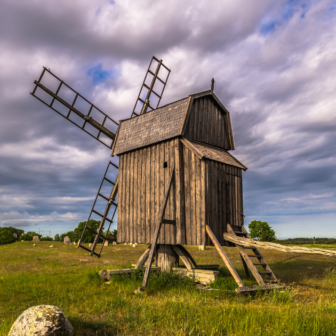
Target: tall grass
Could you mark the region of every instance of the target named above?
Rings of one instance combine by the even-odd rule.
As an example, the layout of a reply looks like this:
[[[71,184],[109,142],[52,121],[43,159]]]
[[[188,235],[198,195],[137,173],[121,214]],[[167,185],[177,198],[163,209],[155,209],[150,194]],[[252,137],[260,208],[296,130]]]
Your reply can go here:
[[[6,250],[0,247],[0,335],[7,335],[13,322],[27,308],[41,304],[57,305],[66,315],[74,327],[76,335],[245,335],[336,335],[336,326],[335,317],[336,309],[334,289],[336,284],[336,272],[327,258],[309,256],[310,259],[291,259],[284,262],[282,253],[274,253],[268,258],[277,275],[285,275],[288,283],[295,283],[282,291],[260,292],[244,295],[237,294],[228,290],[234,289],[235,285],[224,267],[221,271],[221,276],[211,286],[220,290],[212,291],[202,291],[195,288],[193,282],[187,278],[181,278],[174,274],[158,273],[151,273],[147,290],[141,294],[134,294],[134,290],[141,285],[143,275],[141,271],[126,275],[114,275],[107,284],[97,274],[99,270],[115,268],[133,263],[145,248],[134,249],[119,245],[108,248],[104,257],[98,260],[88,257],[77,249],[59,244],[55,251],[39,243],[39,250],[34,250],[28,243],[19,247],[12,246]],[[220,263],[213,248],[198,253],[195,249],[188,247],[199,263]],[[228,249],[231,259],[235,261],[235,249]],[[237,257],[236,267],[243,278],[243,272],[239,266]],[[283,263],[287,264],[288,274],[282,271]],[[296,275],[305,272],[298,282]],[[244,282],[248,285],[250,280],[244,278]],[[307,265],[314,265],[312,269],[308,269]],[[12,257],[15,262],[9,263]]]

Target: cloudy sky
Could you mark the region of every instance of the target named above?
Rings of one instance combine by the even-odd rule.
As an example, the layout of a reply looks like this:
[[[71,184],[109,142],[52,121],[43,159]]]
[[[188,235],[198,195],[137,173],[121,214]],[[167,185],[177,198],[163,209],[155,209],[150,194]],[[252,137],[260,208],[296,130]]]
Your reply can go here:
[[[210,88],[210,79],[215,78],[215,93],[231,113],[236,150],[232,153],[250,168],[244,175],[244,206],[247,224],[254,219],[266,220],[276,231],[278,237],[336,237],[336,7],[335,1],[257,0],[158,1],[80,0],[0,0],[0,226],[12,225],[27,230],[41,231],[44,235],[62,233],[76,227],[78,222],[86,220],[103,174],[110,159],[110,150],[83,132],[30,95],[44,65],[114,119],[129,118],[150,59],[155,54],[172,70],[162,102],[164,104]]]

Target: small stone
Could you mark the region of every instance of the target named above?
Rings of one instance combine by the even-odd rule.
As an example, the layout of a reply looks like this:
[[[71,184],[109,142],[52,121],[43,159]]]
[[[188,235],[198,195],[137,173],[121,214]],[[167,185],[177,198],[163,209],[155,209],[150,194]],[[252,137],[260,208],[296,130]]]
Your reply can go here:
[[[36,244],[33,244],[33,246],[36,246]]]
[[[70,245],[71,244],[71,240],[69,236],[66,236],[64,239],[64,244]]]
[[[73,245],[76,246],[77,245],[76,242],[73,242]]]
[[[118,245],[117,244],[114,240],[112,244],[114,245]]]
[[[52,248],[55,246],[53,245],[48,246]]]
[[[89,247],[92,247],[92,243],[89,243]]]
[[[124,245],[127,245],[127,243],[124,243]]]
[[[109,246],[109,242],[107,241],[105,241],[104,246]]]
[[[144,290],[143,289],[142,287],[138,287],[134,292],[134,294],[142,294]]]
[[[132,247],[136,247],[136,245],[134,244],[132,244]]]
[[[24,242],[24,240],[21,240],[21,242]]]
[[[45,305],[41,305],[32,307],[24,311],[17,319],[14,323],[8,335],[8,336],[27,335],[43,336],[52,335],[56,335],[73,336],[74,331],[72,326],[64,314],[57,306]]]
[[[39,237],[38,236],[34,236],[33,239],[33,241],[39,241]]]
[[[198,247],[198,251],[199,250],[203,251],[206,250],[206,245],[199,245]]]

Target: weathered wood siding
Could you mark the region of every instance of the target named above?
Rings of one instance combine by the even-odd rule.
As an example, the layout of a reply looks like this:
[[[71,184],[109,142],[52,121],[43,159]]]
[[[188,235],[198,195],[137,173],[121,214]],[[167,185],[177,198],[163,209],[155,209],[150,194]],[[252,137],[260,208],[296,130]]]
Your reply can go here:
[[[194,99],[190,112],[185,131],[184,136],[189,139],[202,142],[221,148],[229,150],[230,149],[234,149],[230,119],[228,114],[222,112],[218,105],[211,96]]]
[[[204,160],[200,160],[192,151],[185,146],[183,146],[183,157],[184,179],[184,199],[185,221],[185,240],[184,244],[193,245],[201,245],[205,244],[205,169],[205,164]]]
[[[226,230],[226,224],[230,224],[236,226],[243,226],[243,207],[242,184],[242,170],[239,168],[231,166],[211,160],[205,160],[206,180],[206,221],[221,245],[224,245],[223,234]],[[212,245],[210,239],[206,235],[206,245]]]
[[[180,196],[183,192],[182,178],[183,164],[180,159],[182,150],[180,142],[177,138],[169,141],[164,142],[120,155],[119,160],[119,176],[120,180],[119,185],[118,212],[118,242],[129,243],[150,243],[156,227],[158,214],[161,205],[163,201],[171,170],[175,165],[175,179],[174,184],[170,192],[168,201],[164,215],[164,219],[175,219],[176,213],[176,225],[168,224],[162,224],[158,244],[184,244],[184,231],[182,209],[184,202]],[[164,168],[164,162],[167,162],[167,168]],[[174,198],[176,194],[176,201]]]
[[[178,138],[133,151],[120,155],[119,160],[118,230],[118,242],[127,243],[151,243],[157,222],[158,213],[165,194],[171,169],[175,166],[175,176],[163,219],[176,219],[176,225],[170,224],[162,224],[158,244],[212,245],[205,231],[205,225],[209,225],[219,242],[224,245],[223,234],[226,230],[226,223],[236,226],[243,226],[242,169],[222,163],[207,159],[200,159],[187,147],[182,144]],[[163,168],[166,161],[168,168]]]

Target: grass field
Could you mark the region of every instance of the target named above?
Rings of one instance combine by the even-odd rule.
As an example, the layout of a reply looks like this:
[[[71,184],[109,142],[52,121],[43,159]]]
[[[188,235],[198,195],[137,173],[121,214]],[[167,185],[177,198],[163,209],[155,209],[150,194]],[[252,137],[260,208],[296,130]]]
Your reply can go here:
[[[90,257],[82,250],[56,242],[38,242],[34,248],[33,242],[20,242],[0,247],[0,335],[7,335],[13,322],[26,309],[32,306],[44,304],[57,305],[66,315],[74,327],[76,335],[273,335],[336,335],[336,270],[335,259],[330,257],[283,253],[264,250],[263,254],[278,278],[288,286],[286,290],[267,293],[258,292],[248,295],[237,294],[224,290],[236,287],[225,267],[221,269],[222,277],[212,286],[222,290],[209,292],[196,289],[190,280],[159,273],[150,277],[148,288],[143,294],[135,295],[134,290],[141,285],[142,274],[130,276],[114,276],[109,284],[104,283],[97,274],[99,270],[129,267],[136,262],[147,246],[139,245],[135,248],[128,245],[114,245],[104,248],[103,258]],[[196,247],[187,247],[198,264],[224,264],[213,247],[199,252]],[[224,248],[243,279],[245,274],[236,248]],[[312,247],[336,248],[330,245],[316,245]],[[52,243],[56,248],[49,248]]]

